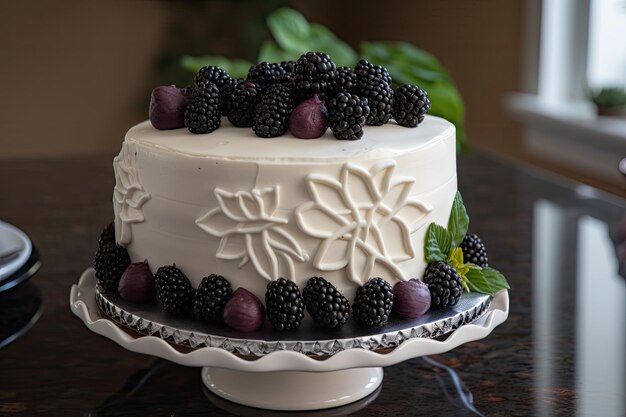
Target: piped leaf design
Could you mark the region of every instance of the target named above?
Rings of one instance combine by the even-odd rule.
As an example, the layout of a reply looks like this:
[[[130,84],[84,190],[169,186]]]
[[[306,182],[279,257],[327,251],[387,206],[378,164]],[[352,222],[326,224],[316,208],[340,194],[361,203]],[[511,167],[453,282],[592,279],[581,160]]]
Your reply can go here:
[[[362,284],[368,280],[377,263],[401,279],[405,277],[395,263],[413,259],[415,254],[410,235],[422,227],[433,208],[419,200],[408,198],[415,179],[407,177],[394,176],[396,162],[391,160],[379,163],[368,169],[349,163],[344,164],[337,178],[315,174],[307,176],[307,184],[311,200],[298,207],[295,212],[296,221],[302,231],[310,236],[321,239],[314,260],[314,267],[324,271],[346,268],[347,274],[352,281]],[[322,186],[331,189],[333,193],[323,193],[319,191]]]
[[[128,144],[125,143],[120,153],[113,161],[116,184],[114,190],[114,200],[117,216],[120,221],[115,224],[120,227],[117,234],[119,243],[124,244],[129,244],[132,240],[132,231],[131,224],[143,222],[144,218],[142,207],[150,198],[150,194],[145,191],[139,179],[138,172],[134,165],[132,156],[128,149]]]
[[[309,257],[298,243],[286,230],[287,219],[276,215],[279,205],[279,186],[269,188],[240,191],[233,193],[218,188],[213,191],[219,205],[195,220],[198,227],[213,236],[221,238],[216,254],[219,259],[240,261],[237,267],[241,268],[250,262],[259,274],[269,280],[275,280],[282,276],[295,281],[294,260],[305,262]]]

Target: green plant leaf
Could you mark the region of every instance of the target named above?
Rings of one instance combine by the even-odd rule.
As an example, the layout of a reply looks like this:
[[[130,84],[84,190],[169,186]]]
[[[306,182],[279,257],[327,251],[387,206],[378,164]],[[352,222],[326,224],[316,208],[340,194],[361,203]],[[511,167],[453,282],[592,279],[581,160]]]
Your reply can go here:
[[[406,42],[363,42],[360,46],[363,57],[377,65],[382,65],[386,67],[396,85],[409,84],[415,84],[427,91],[431,104],[429,114],[444,118],[454,124],[457,130],[457,150],[467,150],[464,127],[464,105],[459,93],[448,73],[433,55]]]
[[[439,82],[426,87],[431,104],[431,108],[428,114],[441,117],[449,121],[454,124],[457,130],[457,149],[461,149],[465,138],[464,119],[464,106],[461,98],[455,86],[451,84],[446,84]]]
[[[267,62],[295,59],[300,55],[310,51],[317,51],[327,53],[338,66],[351,66],[355,64],[357,59],[357,54],[349,45],[338,38],[334,33],[324,26],[316,23],[309,23],[303,15],[293,9],[285,8],[280,8],[268,16],[267,22],[276,43],[263,43],[258,60]]]
[[[275,42],[270,40],[265,40],[262,44],[260,49],[258,58],[258,62],[279,62],[292,60],[297,58],[297,54],[292,53],[282,50]]]
[[[437,115],[441,117],[445,118],[455,124],[459,128],[463,126],[464,114],[464,106],[462,100],[458,91],[453,84],[438,82],[425,86],[431,103],[431,107],[429,114]]]
[[[447,73],[447,72],[434,55],[419,48],[407,42],[397,42],[392,44],[392,46],[395,50],[397,54],[405,56],[414,64],[418,65],[422,68],[430,69],[437,72]]]
[[[202,56],[198,57],[188,56],[183,56],[180,61],[181,66],[185,69],[193,73],[197,73],[203,66],[218,66],[222,68],[234,78],[244,78],[252,65],[249,61],[237,59],[232,60],[218,56]]]
[[[351,66],[355,65],[358,57],[357,53],[346,43],[335,36],[335,34],[325,27],[316,23],[310,23],[310,50],[324,52],[328,54],[337,66]]]
[[[618,87],[609,87],[598,90],[591,90],[588,94],[589,98],[598,106],[607,107],[614,107],[618,108],[622,107],[626,107],[626,89]]]
[[[232,77],[236,79],[241,78],[245,78],[249,70],[254,64],[245,60],[235,59],[231,61],[230,69],[226,71],[232,76]]]
[[[448,223],[447,229],[452,238],[452,247],[457,247],[463,240],[467,232],[469,224],[469,217],[466,211],[462,198],[461,193],[457,190],[453,203]]]
[[[363,57],[377,65],[383,65],[391,69],[402,68],[404,72],[412,73],[413,69],[415,74],[424,74],[426,79],[449,79],[448,73],[445,69],[439,62],[435,56],[406,42],[361,42],[360,49]],[[401,84],[398,81],[394,80],[397,84]]]
[[[467,284],[471,291],[493,295],[503,289],[509,289],[510,287],[504,276],[498,270],[488,267],[482,268],[475,266],[470,269],[466,275],[467,280]]]
[[[267,18],[267,24],[274,38],[280,47],[286,51],[290,52],[294,52],[299,54],[306,50],[310,37],[310,25],[306,18],[300,13],[290,8],[282,7],[269,14]]]
[[[426,235],[425,248],[424,253],[426,262],[446,261],[448,257],[448,253],[450,252],[452,239],[447,230],[443,227],[434,223],[431,223],[428,228]]]

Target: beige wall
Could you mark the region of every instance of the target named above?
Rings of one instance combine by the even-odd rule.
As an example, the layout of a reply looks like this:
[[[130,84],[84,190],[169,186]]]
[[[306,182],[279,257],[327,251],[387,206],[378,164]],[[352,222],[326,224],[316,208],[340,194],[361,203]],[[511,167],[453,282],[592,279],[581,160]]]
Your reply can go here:
[[[17,2],[0,2],[0,15],[4,17],[0,30],[0,45],[3,55],[0,71],[0,89],[2,93],[0,108],[0,157],[39,156],[55,156],[116,151],[126,129],[134,123],[146,118],[150,90],[156,79],[155,63],[165,45],[175,42],[169,35],[175,22],[191,25],[210,24],[214,9],[227,16],[240,15],[241,2],[229,6],[216,1],[179,11],[171,2],[62,0],[58,2],[28,0]],[[521,0],[496,1],[492,0],[385,1],[383,10],[379,1],[341,2],[326,0],[318,2],[296,1],[295,6],[311,19],[326,24],[355,47],[362,40],[406,40],[432,52],[447,66],[456,80],[467,106],[467,128],[470,139],[476,146],[510,154],[519,151],[519,134],[516,126],[503,115],[501,101],[504,92],[516,89],[518,82],[521,17]],[[240,50],[232,37],[235,33],[223,37],[219,53],[236,55]],[[186,45],[178,45],[182,52]]]
[[[137,1],[86,1],[80,0],[28,1],[0,1],[0,49],[2,56],[0,77],[0,157],[25,156],[55,156],[110,151],[118,146],[126,128],[146,116],[148,103],[144,95],[151,83],[145,74],[151,74],[153,59],[161,41],[162,31],[167,18],[160,3]],[[138,106],[146,108],[142,116]]]
[[[408,41],[435,54],[451,73],[465,101],[467,131],[470,141],[477,147],[511,155],[519,154],[521,147],[519,127],[503,113],[502,98],[504,93],[519,89],[521,64],[522,0],[453,0],[419,1],[389,0],[382,1],[362,0],[356,8],[349,2],[338,2],[325,0],[326,8],[319,6],[321,10],[335,8],[335,13],[322,13],[310,8],[310,2],[301,2],[306,14],[332,27],[334,31],[351,44],[356,45],[362,40],[401,40]]]

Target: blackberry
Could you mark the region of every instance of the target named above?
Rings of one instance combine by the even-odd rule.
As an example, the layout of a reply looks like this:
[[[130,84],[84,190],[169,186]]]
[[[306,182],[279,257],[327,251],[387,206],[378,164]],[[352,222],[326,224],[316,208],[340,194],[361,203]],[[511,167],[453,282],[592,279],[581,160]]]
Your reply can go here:
[[[232,80],[232,82],[220,89],[220,116],[227,116],[227,110],[230,96],[238,82],[242,80]]]
[[[295,89],[296,84],[294,75],[290,73],[277,77],[275,81],[274,85],[278,84],[279,85],[283,85],[292,89],[292,93]]]
[[[462,284],[462,278],[452,266],[442,261],[428,264],[424,276],[424,282],[428,285],[431,295],[431,302],[434,307],[445,307],[454,306],[458,301],[463,291]]]
[[[311,277],[303,290],[303,295],[304,303],[308,312],[316,323],[324,327],[335,328],[342,326],[349,318],[350,314],[350,305],[346,297],[341,294],[333,285],[321,277]]]
[[[464,263],[472,263],[481,267],[488,267],[488,260],[486,248],[484,244],[476,234],[467,233],[459,246],[463,252]]]
[[[95,270],[97,280],[99,285],[103,287],[107,291],[116,292],[121,276],[130,264],[130,259],[126,249],[122,246],[112,243],[107,243],[98,248],[95,256],[93,265]]]
[[[261,95],[261,88],[257,85],[251,82],[245,81],[240,81],[228,96],[226,112],[229,121],[236,127],[251,127],[253,123],[254,115],[257,103]]]
[[[353,312],[356,321],[371,327],[376,327],[384,325],[387,321],[391,313],[393,305],[393,292],[392,288],[384,279],[377,277],[369,280],[365,285],[361,286],[357,289],[356,296],[353,306]]]
[[[298,102],[302,101],[315,95],[316,94],[326,101],[332,93],[336,71],[336,66],[327,54],[318,52],[307,52],[296,61],[294,69],[295,95]]]
[[[363,133],[362,129],[370,112],[367,99],[361,98],[355,94],[351,93],[338,93],[334,98],[329,101],[328,108],[330,115],[329,125],[334,135],[337,139],[348,140],[356,140],[362,137]]]
[[[253,66],[249,70],[245,81],[252,82],[264,90],[271,85],[275,84],[278,78],[287,74],[287,72],[281,64],[277,63],[272,63],[262,62]]]
[[[209,82],[215,84],[221,92],[224,88],[228,88],[233,82],[232,77],[223,69],[219,67],[215,66],[207,66],[201,68],[196,76],[194,80],[196,87],[204,83]]]
[[[341,92],[355,92],[358,84],[358,78],[356,74],[352,68],[346,67],[338,67],[336,73],[333,90],[334,94]]]
[[[294,61],[283,61],[279,64],[284,74],[290,74],[294,73],[295,69],[296,62]]]
[[[218,87],[220,94],[220,114],[225,115],[226,107],[225,109],[226,96],[232,89],[236,82],[224,69],[216,66],[207,66],[200,69],[194,80],[196,86],[204,82],[210,82],[214,84]]]
[[[211,322],[217,322],[222,321],[223,312],[226,304],[233,292],[230,284],[225,278],[219,275],[212,274],[203,278],[196,291],[194,301],[194,310],[201,319]]]
[[[291,89],[283,85],[273,85],[268,88],[257,106],[253,123],[253,129],[257,136],[267,138],[281,136],[287,131],[289,123],[289,118],[293,109],[293,103]]]
[[[393,89],[383,82],[377,79],[373,82],[361,88],[361,96],[367,99],[370,110],[369,115],[366,120],[366,124],[378,126],[379,125],[386,124],[392,116],[393,106],[393,99],[394,93]]]
[[[114,222],[110,222],[102,231],[99,237],[98,248],[102,247],[106,244],[114,244],[116,243]]]
[[[157,298],[161,303],[165,311],[169,313],[180,314],[184,314],[188,312],[192,306],[194,294],[194,291],[190,282],[183,272],[175,266],[173,265],[160,267],[155,274],[155,279]]]
[[[416,127],[422,122],[431,105],[426,92],[415,85],[404,85],[397,88],[395,91],[393,111],[393,116],[397,123],[406,127]]]
[[[190,132],[196,134],[210,133],[218,128],[221,124],[220,93],[218,88],[214,83],[204,81],[194,87],[191,97],[191,102],[188,104],[184,114],[184,123]]]
[[[313,78],[330,82],[334,77],[334,71],[336,70],[336,66],[327,54],[319,52],[307,52],[299,57],[295,64],[293,72],[298,75],[304,76],[309,78]]]
[[[364,59],[360,59],[356,66],[354,70],[358,78],[359,85],[364,86],[377,80],[381,80],[389,86],[392,84],[392,79],[388,72],[386,68],[382,66],[377,66],[372,64]]]
[[[268,317],[270,322],[276,330],[282,331],[295,329],[299,327],[304,317],[304,304],[302,296],[297,286],[294,282],[285,280],[284,278],[277,279],[279,280],[268,283],[265,297],[265,301]]]
[[[285,85],[293,90],[295,87],[295,77],[294,73],[295,67],[295,61],[284,61],[279,64],[282,69],[282,74],[278,75],[273,83],[276,84]]]

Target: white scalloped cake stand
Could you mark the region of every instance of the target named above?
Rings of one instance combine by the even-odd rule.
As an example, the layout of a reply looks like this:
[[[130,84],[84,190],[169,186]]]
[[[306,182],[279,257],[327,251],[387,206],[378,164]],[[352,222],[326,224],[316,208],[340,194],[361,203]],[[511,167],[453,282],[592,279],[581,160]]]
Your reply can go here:
[[[409,339],[390,352],[382,354],[362,349],[351,349],[339,352],[323,360],[313,358],[294,351],[277,351],[251,361],[244,359],[220,348],[206,347],[184,352],[179,350],[169,343],[155,336],[137,336],[125,331],[99,311],[95,299],[95,276],[91,268],[83,273],[78,283],[72,286],[70,296],[71,311],[82,320],[90,330],[112,340],[127,350],[159,357],[185,366],[202,367],[202,380],[211,391],[224,398],[247,406],[277,410],[306,410],[331,408],[351,403],[365,397],[375,391],[382,382],[383,376],[382,368],[416,357],[444,353],[468,342],[485,338],[495,327],[507,320],[509,308],[508,291],[502,291],[495,296],[485,314],[473,323],[464,325],[451,333],[443,340],[421,338]]]

